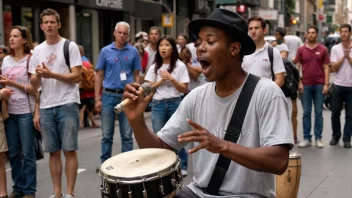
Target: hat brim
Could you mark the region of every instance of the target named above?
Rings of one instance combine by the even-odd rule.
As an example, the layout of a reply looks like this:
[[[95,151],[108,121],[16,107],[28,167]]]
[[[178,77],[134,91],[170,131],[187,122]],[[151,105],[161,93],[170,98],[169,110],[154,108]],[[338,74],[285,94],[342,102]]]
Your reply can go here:
[[[197,41],[198,34],[201,28],[207,26],[216,27],[223,30],[229,34],[235,40],[241,43],[241,50],[244,56],[245,55],[249,55],[255,52],[256,48],[256,46],[254,42],[250,36],[245,32],[235,26],[231,26],[231,25],[214,20],[208,19],[198,19],[191,21],[188,26],[193,40],[193,41]]]

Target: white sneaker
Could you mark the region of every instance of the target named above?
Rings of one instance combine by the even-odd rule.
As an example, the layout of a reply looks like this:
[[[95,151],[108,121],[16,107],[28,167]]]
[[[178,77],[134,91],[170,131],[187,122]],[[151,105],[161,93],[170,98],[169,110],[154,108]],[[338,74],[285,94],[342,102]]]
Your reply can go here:
[[[311,141],[305,140],[304,140],[298,144],[298,147],[303,148],[307,147],[312,146],[312,145]]]
[[[74,198],[74,196],[69,194],[67,194],[63,197],[66,198]]]
[[[323,148],[324,146],[321,140],[322,139],[318,139],[317,141],[316,139],[315,146],[319,148]]]
[[[53,194],[48,198],[64,198],[63,192],[62,195],[59,197],[58,197],[54,194]]]
[[[181,170],[181,172],[184,177],[188,175],[188,174],[187,170]]]

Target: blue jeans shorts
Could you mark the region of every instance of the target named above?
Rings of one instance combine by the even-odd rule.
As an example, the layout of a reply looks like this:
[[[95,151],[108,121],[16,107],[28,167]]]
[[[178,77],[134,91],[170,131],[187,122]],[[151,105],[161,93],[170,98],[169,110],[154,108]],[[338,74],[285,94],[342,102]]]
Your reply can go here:
[[[40,109],[40,120],[41,130],[43,137],[45,152],[55,152],[60,150],[67,151],[71,151],[78,150],[78,141],[79,119],[79,106],[76,102],[63,105],[59,106],[45,109]]]

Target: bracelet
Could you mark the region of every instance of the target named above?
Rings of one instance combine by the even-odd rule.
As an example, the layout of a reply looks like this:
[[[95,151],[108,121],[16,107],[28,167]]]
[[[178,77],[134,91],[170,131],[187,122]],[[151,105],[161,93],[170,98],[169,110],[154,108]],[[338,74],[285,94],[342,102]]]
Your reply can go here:
[[[27,94],[27,89],[25,84],[24,86],[24,90]]]

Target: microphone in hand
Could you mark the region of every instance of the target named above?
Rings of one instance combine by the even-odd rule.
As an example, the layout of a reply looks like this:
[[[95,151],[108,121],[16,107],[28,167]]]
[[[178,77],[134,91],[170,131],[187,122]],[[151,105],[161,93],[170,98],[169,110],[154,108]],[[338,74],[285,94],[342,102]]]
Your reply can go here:
[[[120,103],[114,107],[114,112],[118,114],[122,112],[125,105],[129,104],[134,101],[130,100],[132,99],[127,98],[125,99]],[[139,87],[139,91],[145,95],[149,95],[152,90],[152,86],[148,83],[144,83]]]

